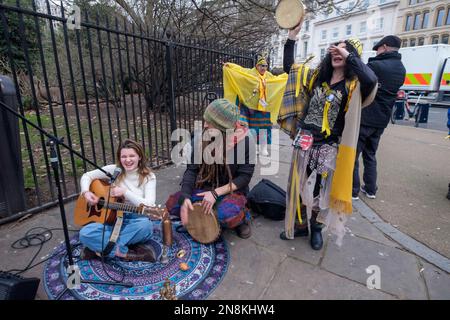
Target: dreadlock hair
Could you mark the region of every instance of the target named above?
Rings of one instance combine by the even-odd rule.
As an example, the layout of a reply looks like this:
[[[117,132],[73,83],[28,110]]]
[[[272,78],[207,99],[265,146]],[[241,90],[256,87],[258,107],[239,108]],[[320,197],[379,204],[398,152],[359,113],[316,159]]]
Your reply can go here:
[[[319,72],[314,83],[314,87],[319,86],[324,82],[329,83],[331,80],[334,68],[333,69],[332,63],[331,54],[328,52],[321,62],[318,68]],[[352,69],[346,66],[344,72],[344,76],[346,80],[349,80],[356,76]],[[352,53],[358,56],[357,50],[347,41],[343,41],[346,45],[346,50],[350,53]],[[337,42],[332,45],[338,45],[343,42]]]
[[[226,150],[226,135],[222,134],[222,149],[223,155],[222,153],[223,164],[218,163],[210,164],[205,163],[202,158],[202,160],[196,182],[196,188],[200,189],[206,184],[211,184],[213,188],[220,187],[220,177],[226,173],[228,177],[230,190],[232,190],[232,180],[233,178],[228,163],[227,165]],[[203,152],[209,143],[208,141],[202,141],[202,155],[203,157]],[[213,138],[216,139],[217,137]],[[214,154],[211,155],[215,156]],[[212,151],[215,152],[215,150]]]

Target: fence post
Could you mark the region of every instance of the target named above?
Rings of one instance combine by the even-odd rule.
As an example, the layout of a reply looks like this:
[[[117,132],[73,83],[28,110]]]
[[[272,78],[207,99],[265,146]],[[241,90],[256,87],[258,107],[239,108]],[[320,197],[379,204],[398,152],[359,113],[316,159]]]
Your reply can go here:
[[[23,174],[18,120],[15,115],[0,106],[0,139],[0,148],[1,152],[0,159],[0,217],[8,216],[25,210],[24,183],[24,178]],[[13,81],[8,77],[0,75],[0,101],[4,103],[17,112],[18,107],[15,87]]]
[[[168,78],[167,76],[168,86],[168,100],[167,102],[169,107],[171,132],[175,131],[177,126],[176,123],[176,116],[175,97],[174,86],[172,66],[173,48],[173,43],[169,40],[166,44],[166,67]],[[172,147],[177,143],[173,140]]]

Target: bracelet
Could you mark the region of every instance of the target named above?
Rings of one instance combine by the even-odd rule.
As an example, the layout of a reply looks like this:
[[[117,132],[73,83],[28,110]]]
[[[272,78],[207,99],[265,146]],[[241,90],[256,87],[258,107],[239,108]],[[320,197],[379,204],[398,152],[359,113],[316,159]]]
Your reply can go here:
[[[216,191],[214,190],[211,191],[211,192],[213,195],[215,199],[216,200],[217,200],[219,196],[218,195]]]

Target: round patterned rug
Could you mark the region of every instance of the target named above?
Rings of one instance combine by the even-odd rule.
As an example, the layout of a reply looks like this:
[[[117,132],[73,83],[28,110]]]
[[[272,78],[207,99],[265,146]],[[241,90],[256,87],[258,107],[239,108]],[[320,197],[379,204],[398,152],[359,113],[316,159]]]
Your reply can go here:
[[[61,299],[70,300],[76,299],[99,300],[133,300],[137,299],[154,300],[161,299],[160,290],[168,277],[172,285],[175,285],[177,298],[181,300],[197,300],[206,299],[218,285],[227,271],[230,257],[228,249],[222,238],[212,244],[206,245],[195,242],[188,233],[174,231],[180,222],[173,222],[173,244],[168,253],[169,262],[165,265],[158,261],[154,263],[140,262],[127,262],[116,258],[108,260],[103,265],[99,259],[89,260],[80,260],[81,245],[79,245],[78,234],[71,238],[71,242],[74,247],[73,254],[74,262],[79,268],[82,281],[79,289],[66,290]],[[44,270],[44,286],[49,298],[54,299],[60,295],[66,288],[68,277],[66,269],[68,264],[68,257],[63,242],[55,251],[53,257],[47,261]],[[162,238],[159,222],[155,222],[154,234],[151,242],[160,258],[162,251]],[[131,288],[117,285],[112,285],[84,283],[83,280],[92,280],[111,281],[111,277],[118,280],[123,278],[123,282],[130,282],[134,285]],[[183,272],[178,265],[184,261],[190,268]],[[178,258],[177,254],[182,248],[186,253],[183,258]]]

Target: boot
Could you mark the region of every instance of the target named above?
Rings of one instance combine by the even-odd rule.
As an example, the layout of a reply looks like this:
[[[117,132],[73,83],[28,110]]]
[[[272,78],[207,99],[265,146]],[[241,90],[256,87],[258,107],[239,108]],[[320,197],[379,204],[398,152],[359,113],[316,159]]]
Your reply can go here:
[[[323,224],[317,222],[316,219],[318,215],[319,211],[312,211],[312,216],[310,222],[311,231],[311,235],[310,244],[313,250],[319,250],[323,247],[323,243],[322,232]]]
[[[128,261],[143,261],[152,263],[156,261],[156,253],[153,247],[149,244],[140,244],[132,246],[128,251],[124,259]]]
[[[298,220],[296,220],[294,228],[294,238],[299,237],[305,237],[309,235],[309,231],[307,221],[307,210],[306,206],[302,205],[301,208],[301,217],[304,223],[300,224]],[[280,237],[283,240],[292,240],[288,238],[287,239],[286,235],[285,231],[281,232]]]

